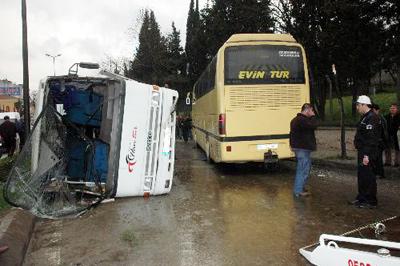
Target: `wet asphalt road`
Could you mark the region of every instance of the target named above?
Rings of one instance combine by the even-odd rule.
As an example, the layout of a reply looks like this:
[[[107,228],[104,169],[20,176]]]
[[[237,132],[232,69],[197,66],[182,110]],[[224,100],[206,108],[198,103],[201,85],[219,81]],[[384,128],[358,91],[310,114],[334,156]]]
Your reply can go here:
[[[380,207],[375,210],[357,209],[345,203],[356,195],[355,174],[314,168],[309,182],[312,197],[297,199],[292,196],[294,162],[284,162],[277,173],[267,173],[257,165],[229,165],[217,166],[206,163],[202,151],[192,148],[192,144],[177,142],[177,156],[173,189],[169,195],[145,198],[132,198],[118,199],[114,202],[103,204],[77,219],[52,220],[42,220],[37,223],[24,265],[308,265],[298,252],[299,248],[317,241],[320,233],[329,233],[340,234],[359,226],[398,214],[400,200],[398,195],[400,179],[378,180]]]

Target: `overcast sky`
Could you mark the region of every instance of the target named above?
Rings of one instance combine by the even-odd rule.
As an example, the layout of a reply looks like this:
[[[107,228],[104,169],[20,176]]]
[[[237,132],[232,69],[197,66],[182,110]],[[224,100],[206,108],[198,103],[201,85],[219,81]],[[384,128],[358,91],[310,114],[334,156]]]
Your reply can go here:
[[[52,59],[44,55],[47,53],[53,55],[62,54],[56,61],[56,74],[66,74],[72,63],[85,61],[102,63],[109,56],[115,58],[132,57],[137,45],[138,20],[141,10],[148,8],[153,10],[164,35],[171,31],[171,23],[174,21],[177,28],[181,33],[182,46],[185,40],[186,22],[190,0],[55,0],[27,0],[28,39],[29,53],[30,88],[36,91],[40,79],[53,73]],[[16,83],[22,83],[22,33],[20,0],[1,0],[0,7],[0,79],[6,78]]]

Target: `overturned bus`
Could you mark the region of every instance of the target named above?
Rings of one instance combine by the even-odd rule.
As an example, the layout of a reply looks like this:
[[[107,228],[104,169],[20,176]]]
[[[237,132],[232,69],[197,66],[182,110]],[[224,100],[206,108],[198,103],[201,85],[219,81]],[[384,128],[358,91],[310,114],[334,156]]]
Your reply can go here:
[[[140,83],[122,76],[103,71],[98,75],[88,77],[78,76],[78,67],[95,68],[97,64],[79,63],[71,67],[68,75],[48,77],[41,81],[36,100],[35,122],[31,134],[16,161],[9,175],[4,191],[5,198],[10,204],[30,210],[39,216],[50,218],[82,213],[106,198],[133,196],[147,196],[169,193],[172,185],[174,162],[175,130],[175,108],[178,98],[178,93],[170,89]]]

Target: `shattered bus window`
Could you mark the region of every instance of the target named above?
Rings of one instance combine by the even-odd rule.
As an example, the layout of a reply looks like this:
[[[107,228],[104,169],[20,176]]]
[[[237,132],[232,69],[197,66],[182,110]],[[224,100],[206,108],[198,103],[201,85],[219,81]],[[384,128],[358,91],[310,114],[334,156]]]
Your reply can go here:
[[[100,201],[104,196],[104,187],[101,183],[100,176],[92,175],[91,171],[80,171],[80,167],[89,169],[94,150],[94,142],[87,138],[79,128],[62,116],[51,106],[47,106],[38,118],[32,131],[31,135],[16,162],[9,176],[5,191],[5,196],[10,203],[30,210],[38,216],[52,218],[81,213]],[[86,160],[73,160],[77,153],[82,153]]]

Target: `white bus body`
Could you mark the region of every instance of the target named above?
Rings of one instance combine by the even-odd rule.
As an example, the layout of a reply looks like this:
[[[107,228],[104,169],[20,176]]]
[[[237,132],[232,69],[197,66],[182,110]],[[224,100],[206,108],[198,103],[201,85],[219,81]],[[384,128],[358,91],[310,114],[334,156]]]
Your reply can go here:
[[[39,116],[48,103],[50,82],[55,81],[63,83],[72,82],[100,82],[107,85],[98,88],[104,97],[103,110],[100,131],[100,136],[109,146],[108,167],[107,180],[104,185],[108,197],[148,196],[169,193],[172,185],[174,164],[175,134],[175,108],[178,98],[178,91],[141,83],[118,75],[102,71],[99,76],[91,77],[65,76],[49,77],[41,81],[36,102],[35,119]],[[40,131],[32,133],[32,173],[40,172],[40,158],[39,149],[41,133]],[[63,106],[57,105],[57,111],[63,113]]]

